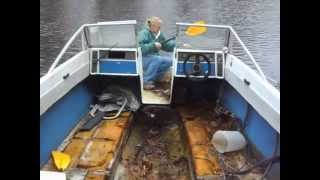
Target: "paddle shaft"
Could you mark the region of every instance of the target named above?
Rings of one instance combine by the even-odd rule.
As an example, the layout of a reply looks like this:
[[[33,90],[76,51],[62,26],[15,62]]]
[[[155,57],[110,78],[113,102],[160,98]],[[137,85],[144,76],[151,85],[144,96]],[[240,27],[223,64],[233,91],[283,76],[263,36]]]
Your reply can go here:
[[[158,42],[162,44],[167,42],[176,38],[176,36],[174,36],[166,40]]]

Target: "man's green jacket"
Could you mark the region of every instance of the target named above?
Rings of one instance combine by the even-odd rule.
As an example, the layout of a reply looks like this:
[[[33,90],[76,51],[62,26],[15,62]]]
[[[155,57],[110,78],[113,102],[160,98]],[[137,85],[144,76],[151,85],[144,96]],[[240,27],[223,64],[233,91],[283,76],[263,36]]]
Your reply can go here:
[[[150,55],[159,55],[159,52],[155,45],[155,42],[160,42],[160,43],[166,40],[165,37],[161,31],[160,34],[156,40],[156,38],[154,34],[149,29],[145,27],[144,29],[139,32],[138,37],[138,41],[139,45],[141,48],[142,54],[143,56]],[[175,46],[175,42],[171,40],[171,41],[166,42],[161,44],[162,45],[161,49],[165,51],[172,52]]]

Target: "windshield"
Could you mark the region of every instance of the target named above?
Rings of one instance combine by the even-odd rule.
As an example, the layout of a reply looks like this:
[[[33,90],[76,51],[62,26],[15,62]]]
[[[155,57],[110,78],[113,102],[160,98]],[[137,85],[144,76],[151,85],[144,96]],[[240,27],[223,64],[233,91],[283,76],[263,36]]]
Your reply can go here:
[[[182,44],[189,44],[191,45],[190,49],[205,50],[222,50],[222,49],[225,45],[225,44],[227,29],[218,28],[214,27],[206,27],[207,29],[206,31],[197,35],[191,36],[186,33],[190,27],[191,26],[181,25],[177,25],[177,48],[186,48],[182,46],[184,45]]]
[[[113,25],[102,25],[90,26],[86,28],[86,34],[89,46],[95,48],[112,48],[110,47],[117,48],[135,48],[136,46],[135,29],[135,25],[133,24],[115,24]]]

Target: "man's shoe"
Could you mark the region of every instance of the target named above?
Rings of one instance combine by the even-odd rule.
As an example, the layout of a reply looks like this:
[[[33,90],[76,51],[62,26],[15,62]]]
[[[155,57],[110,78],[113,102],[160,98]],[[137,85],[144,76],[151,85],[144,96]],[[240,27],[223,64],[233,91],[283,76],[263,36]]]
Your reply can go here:
[[[165,96],[170,96],[170,89],[166,89],[168,90],[164,90],[163,93]]]
[[[144,84],[143,86],[144,90],[151,90],[155,88],[155,85],[152,83],[147,83],[149,84]]]

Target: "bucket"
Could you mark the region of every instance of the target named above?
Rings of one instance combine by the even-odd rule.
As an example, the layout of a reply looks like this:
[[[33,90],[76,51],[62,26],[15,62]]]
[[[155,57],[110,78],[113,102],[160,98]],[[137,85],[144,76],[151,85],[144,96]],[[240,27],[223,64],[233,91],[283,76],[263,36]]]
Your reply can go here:
[[[246,145],[246,141],[244,137],[240,132],[236,131],[217,131],[213,136],[211,142],[219,153],[229,152],[239,150],[245,147]]]

